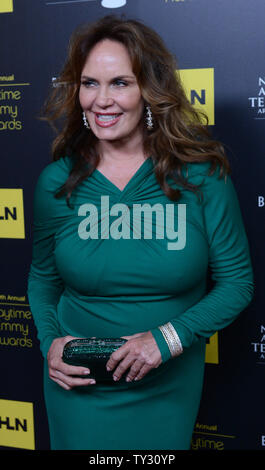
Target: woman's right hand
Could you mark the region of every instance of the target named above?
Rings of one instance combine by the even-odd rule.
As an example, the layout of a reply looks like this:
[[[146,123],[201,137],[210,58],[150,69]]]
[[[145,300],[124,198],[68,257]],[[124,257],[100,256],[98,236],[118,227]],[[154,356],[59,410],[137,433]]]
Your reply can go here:
[[[52,343],[48,352],[47,357],[48,364],[49,370],[49,377],[59,385],[66,390],[70,390],[76,386],[86,386],[95,383],[95,380],[90,378],[85,378],[90,372],[88,368],[76,366],[69,365],[63,362],[62,357],[63,351],[65,344],[69,341],[77,338],[70,336],[65,336],[67,337],[56,338]],[[75,377],[77,375],[83,375],[84,378]]]

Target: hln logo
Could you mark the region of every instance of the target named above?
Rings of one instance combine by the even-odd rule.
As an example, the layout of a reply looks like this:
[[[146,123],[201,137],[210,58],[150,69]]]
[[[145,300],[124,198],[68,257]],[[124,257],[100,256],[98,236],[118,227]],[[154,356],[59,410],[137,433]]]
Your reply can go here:
[[[0,446],[34,450],[35,448],[34,426],[33,409],[33,404],[28,402],[23,402],[7,400],[0,400]]]
[[[23,199],[23,189],[0,189],[0,238],[25,238],[24,218]]]
[[[192,105],[200,111],[204,112],[208,117],[209,121],[209,125],[215,125],[214,104],[214,68],[206,68],[204,69],[183,69],[179,71],[180,78],[187,96]]]
[[[13,0],[0,0],[0,13],[8,13],[13,12]]]
[[[209,338],[206,344],[206,350],[205,361],[206,363],[219,364],[218,342],[218,333],[217,331],[214,335]]]

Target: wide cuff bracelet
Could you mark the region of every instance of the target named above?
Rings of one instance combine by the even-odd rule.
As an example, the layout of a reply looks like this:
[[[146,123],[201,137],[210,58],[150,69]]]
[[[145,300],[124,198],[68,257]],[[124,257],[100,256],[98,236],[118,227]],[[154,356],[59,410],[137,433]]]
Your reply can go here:
[[[174,357],[178,356],[183,352],[183,348],[179,337],[175,329],[172,324],[169,322],[164,325],[158,327],[162,333],[166,342],[167,342],[168,347],[173,358]]]

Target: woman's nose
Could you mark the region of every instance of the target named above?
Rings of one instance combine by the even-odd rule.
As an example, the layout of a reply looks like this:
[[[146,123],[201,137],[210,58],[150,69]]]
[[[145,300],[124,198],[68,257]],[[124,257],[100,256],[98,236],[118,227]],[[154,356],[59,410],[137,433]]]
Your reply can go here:
[[[110,91],[107,87],[100,87],[97,92],[96,99],[96,104],[101,107],[105,107],[110,106],[112,105],[114,101]]]

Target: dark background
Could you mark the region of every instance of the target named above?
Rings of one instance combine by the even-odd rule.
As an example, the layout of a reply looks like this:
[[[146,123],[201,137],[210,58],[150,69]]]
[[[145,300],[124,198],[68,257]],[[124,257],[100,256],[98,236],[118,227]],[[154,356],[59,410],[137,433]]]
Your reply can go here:
[[[219,364],[206,364],[204,391],[197,422],[207,427],[194,429],[193,448],[253,449],[264,450],[261,436],[265,435],[264,404],[264,381],[265,361],[254,349],[252,343],[261,340],[261,327],[264,323],[264,244],[265,228],[264,219],[265,207],[258,207],[258,196],[265,196],[265,169],[264,134],[265,114],[257,114],[258,108],[252,108],[249,97],[257,97],[260,90],[259,78],[265,79],[264,61],[265,45],[264,36],[265,0],[182,0],[128,0],[125,7],[113,9],[102,8],[100,0],[60,2],[56,5],[47,0],[14,0],[14,12],[0,14],[0,76],[15,75],[15,83],[30,83],[30,86],[21,87],[22,98],[18,104],[22,131],[0,131],[0,188],[23,188],[25,223],[25,239],[0,239],[1,253],[1,281],[0,294],[26,295],[28,270],[31,262],[33,194],[38,175],[51,159],[50,149],[53,133],[38,117],[53,77],[58,74],[64,61],[70,35],[78,24],[92,21],[111,13],[142,20],[157,31],[177,57],[180,69],[214,68],[215,86],[215,125],[211,127],[214,136],[225,144],[233,172],[232,176],[238,195],[249,241],[255,277],[256,289],[253,301],[234,323],[219,334]],[[49,449],[49,437],[42,391],[42,360],[33,323],[30,328],[34,347],[28,348],[0,345],[0,399],[33,402],[34,408],[36,450]],[[217,424],[215,432],[206,428]]]

